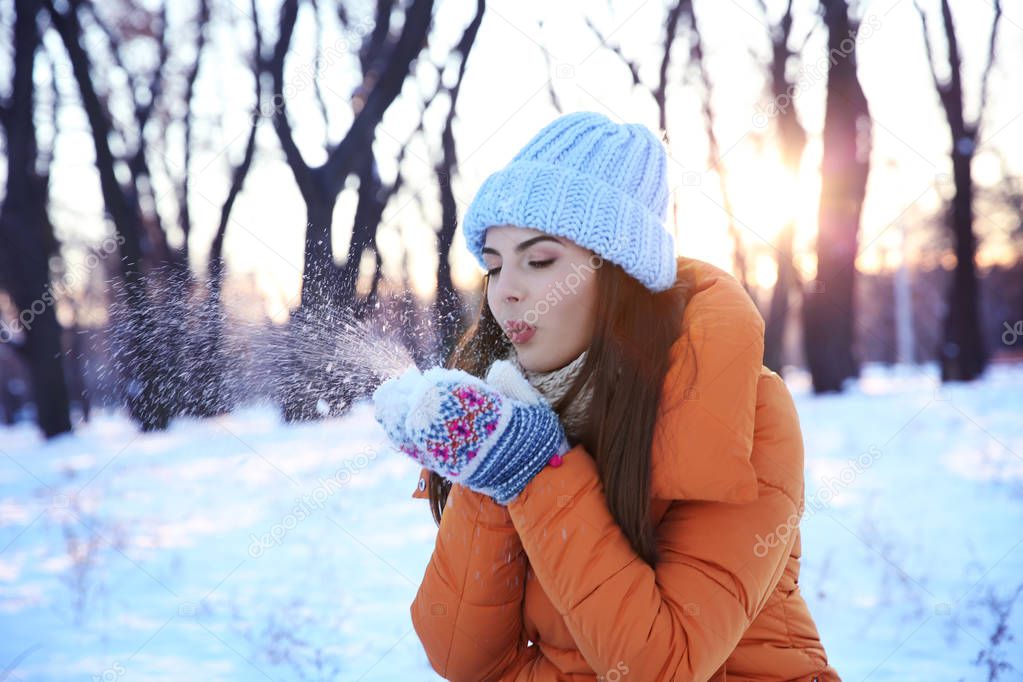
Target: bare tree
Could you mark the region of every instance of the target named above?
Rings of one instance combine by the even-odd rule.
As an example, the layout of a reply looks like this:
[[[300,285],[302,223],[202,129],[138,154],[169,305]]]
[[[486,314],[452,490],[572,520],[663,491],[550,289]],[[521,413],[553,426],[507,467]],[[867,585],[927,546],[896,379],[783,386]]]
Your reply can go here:
[[[441,356],[446,357],[452,349],[463,326],[463,306],[452,281],[449,258],[457,226],[457,210],[456,201],[451,185],[451,180],[458,164],[453,127],[458,99],[470,52],[475,42],[485,12],[485,0],[477,0],[476,13],[453,51],[458,59],[458,73],[454,84],[447,89],[449,107],[441,137],[442,153],[436,168],[436,172],[439,182],[442,217],[438,238],[438,254],[437,285],[433,308],[433,318],[440,335]],[[438,83],[443,83],[443,63],[440,68]]]
[[[768,25],[772,56],[768,65],[768,85],[772,101],[771,113],[775,122],[779,151],[787,176],[793,181],[797,177],[806,144],[807,134],[799,119],[795,106],[795,84],[791,78],[790,64],[799,58],[806,40],[797,48],[791,47],[793,18],[791,0],[779,20],[770,22],[766,5],[762,0],[757,1]],[[793,242],[795,227],[795,214],[789,214],[773,247],[777,264],[777,275],[771,298],[770,307],[765,326],[765,342],[764,365],[779,372],[783,361],[782,350],[789,310],[789,298],[797,282],[798,274],[793,264]]]
[[[0,279],[20,311],[19,324],[24,330],[24,342],[18,347],[27,363],[33,386],[37,423],[48,438],[70,430],[69,397],[62,362],[61,328],[56,316],[55,303],[50,285],[50,258],[58,254],[58,245],[47,213],[48,175],[40,175],[36,169],[38,153],[34,119],[34,84],[33,73],[40,41],[37,23],[42,6],[38,0],[17,0],[15,4],[13,85],[10,103],[0,113],[6,138],[8,163],[6,194],[0,216]]]
[[[667,123],[668,119],[668,106],[667,89],[671,77],[672,51],[678,36],[680,20],[686,11],[691,13],[690,0],[681,0],[668,9],[664,24],[663,34],[660,44],[661,54],[658,66],[658,78],[655,84],[649,85],[640,77],[640,64],[625,53],[622,46],[609,40],[588,16],[585,20],[587,25],[596,37],[601,47],[608,50],[618,57],[628,70],[633,86],[645,92],[653,99],[658,111],[658,127],[669,150],[669,159],[671,146]],[[678,225],[677,205],[672,205],[673,223]],[[710,166],[714,165],[712,158]]]
[[[726,170],[723,161],[724,154],[715,130],[716,112],[713,105],[714,84],[706,65],[705,53],[700,25],[691,0],[686,0],[679,4],[689,22],[691,31],[690,50],[690,62],[697,74],[703,92],[702,107],[705,129],[709,145],[708,156],[708,168],[716,170],[722,201],[722,206],[728,222],[727,228],[733,244],[733,268],[739,281],[748,292],[752,293],[749,282],[745,248],[741,233],[735,219],[730,191],[728,187]],[[670,13],[669,21],[673,20]]]
[[[942,27],[946,41],[949,76],[947,82],[939,79],[925,10],[914,0],[921,19],[926,51],[933,81],[948,123],[951,136],[951,155],[955,190],[948,222],[953,235],[956,261],[952,285],[948,295],[948,309],[944,323],[944,338],[939,350],[942,381],[969,381],[981,375],[987,365],[989,353],[983,341],[979,316],[979,292],[975,260],[976,242],[973,225],[974,215],[974,191],[971,168],[988,95],[988,86],[995,55],[996,38],[1002,11],[1000,0],[991,0],[994,10],[986,64],[981,78],[980,99],[975,120],[969,122],[965,114],[962,75],[962,58],[952,14],[947,0],[941,0]]]
[[[50,0],[44,0],[53,24],[66,48],[92,134],[104,203],[118,235],[123,237],[118,308],[126,313],[125,329],[113,335],[123,347],[114,360],[123,371],[129,409],[144,430],[163,428],[175,413],[210,414],[227,408],[220,375],[223,364],[218,363],[222,312],[219,299],[223,279],[222,250],[230,213],[253,161],[261,91],[257,77],[253,124],[241,163],[230,171],[231,182],[211,247],[205,291],[189,268],[193,215],[192,157],[201,143],[194,135],[195,99],[203,54],[209,44],[210,2],[198,0],[192,25],[195,31],[193,49],[181,51],[173,40],[185,43],[191,31],[169,31],[166,2],[152,10],[107,5],[104,9],[82,0],[70,0],[67,11],[58,11]],[[167,130],[179,122],[184,133],[183,168],[171,169],[163,142]],[[182,235],[180,246],[171,247],[167,230],[175,223],[162,219],[159,205],[177,199],[176,224]],[[173,191],[157,196],[152,170],[162,170]],[[130,119],[117,119],[108,107],[113,100],[130,103]],[[137,59],[140,43],[156,50],[153,62]],[[188,64],[172,58],[177,50],[192,57]],[[180,65],[180,78],[175,82],[172,64]],[[252,67],[259,74],[265,67],[260,61]],[[184,85],[179,90],[169,86],[178,81]]]
[[[850,17],[850,10],[845,0],[821,0],[824,22],[828,32],[828,81],[823,136],[822,181],[817,240],[817,276],[803,294],[803,338],[814,389],[817,393],[840,391],[844,380],[859,375],[859,367],[852,350],[856,313],[854,295],[859,228],[868,175],[871,144],[871,122],[868,104],[857,76],[856,41],[860,25]]]
[[[372,302],[358,300],[356,286],[363,253],[375,240],[383,209],[381,181],[372,147],[376,129],[388,108],[397,97],[426,41],[432,21],[433,0],[415,0],[406,8],[403,22],[396,39],[391,29],[396,4],[391,0],[380,0],[377,5],[374,28],[364,39],[359,54],[363,78],[350,99],[355,113],[353,122],[341,141],[327,149],[326,160],[319,166],[310,166],[303,157],[294,139],[284,92],[284,64],[289,50],[300,5],[299,0],[285,0],[280,11],[278,38],[268,62],[275,105],[273,124],[285,156],[306,206],[307,216],[304,239],[304,267],[300,307],[291,318],[294,334],[305,334],[319,311],[349,309],[362,316]],[[354,174],[359,180],[359,199],[346,261],[340,269],[335,263],[332,248],[334,207],[347,179]],[[309,396],[297,396],[290,392],[282,397],[285,419],[307,419],[316,417],[315,401]],[[347,11],[340,5],[338,19],[352,33]],[[302,373],[308,371],[297,358],[293,372]],[[314,85],[318,80],[318,74],[313,75]]]
[[[90,125],[104,202],[121,241],[121,274],[125,288],[126,306],[131,318],[131,330],[121,359],[126,373],[128,390],[126,398],[133,417],[146,430],[165,428],[171,415],[165,394],[158,387],[159,368],[145,348],[154,321],[146,292],[141,266],[145,241],[142,218],[136,195],[119,182],[116,175],[117,160],[110,147],[113,131],[109,114],[93,83],[90,59],[81,42],[83,31],[77,14],[81,1],[72,2],[66,14],[58,11],[51,0],[45,0],[52,24],[60,36],[72,65],[72,69]]]
[[[344,271],[335,266],[332,250],[332,217],[335,204],[347,178],[355,173],[366,187],[366,194],[360,198],[363,215],[377,214],[378,207],[366,205],[378,180],[372,150],[374,131],[388,108],[398,95],[415,59],[424,45],[430,25],[433,4],[431,0],[416,0],[407,8],[398,39],[393,39],[390,29],[395,7],[390,0],[379,1],[374,30],[369,36],[360,57],[364,69],[362,82],[352,97],[356,110],[355,118],[344,138],[328,150],[326,161],[316,168],[307,164],[295,143],[284,94],[284,64],[290,45],[299,9],[299,0],[285,0],[280,13],[278,39],[269,62],[275,102],[278,106],[273,117],[274,127],[307,209],[301,306],[337,305],[354,307],[356,282],[362,252],[375,237],[376,222],[356,222]]]
[[[124,156],[114,161],[127,165],[131,179],[123,185],[128,200],[137,205],[142,229],[140,243],[144,263],[139,266],[144,269],[147,265],[168,264],[179,270],[187,265],[183,257],[187,252],[187,243],[175,253],[170,247],[166,238],[166,228],[158,211],[149,158],[152,145],[147,143],[146,133],[155,123],[153,115],[165,88],[172,49],[169,42],[171,33],[167,24],[166,4],[153,12],[135,9],[125,10],[115,28],[110,26],[92,3],[75,0],[71,3],[72,11],[80,11],[106,38],[111,70],[120,72],[129,86],[122,93],[132,105],[133,130],[119,129],[113,125],[113,117],[107,112],[112,132],[117,134],[120,148],[124,149]],[[131,48],[125,44],[143,39],[154,42],[157,47],[156,67],[149,71],[132,68],[130,60],[121,54]],[[92,63],[91,77],[95,85],[104,81],[109,91],[102,98],[105,105],[112,93],[112,79],[98,76],[106,69],[94,66],[100,58],[96,49],[87,53]],[[186,112],[185,123],[190,120]],[[79,25],[80,33],[85,28]]]
[[[184,97],[185,111],[183,118],[184,128],[184,166],[178,186],[178,206],[179,226],[183,236],[179,256],[175,259],[180,265],[182,270],[188,270],[189,239],[192,229],[192,222],[189,197],[190,172],[193,151],[194,109],[195,86],[199,75],[200,66],[207,41],[207,35],[210,13],[208,0],[199,0],[199,9],[195,24],[196,32],[195,59],[185,75],[186,84]],[[160,45],[166,46],[166,38]]]
[[[603,47],[617,56],[627,68],[634,87],[638,87],[649,93],[657,106],[659,127],[670,150],[671,137],[668,128],[668,86],[671,82],[673,49],[681,33],[688,42],[688,59],[683,62],[683,83],[694,79],[701,89],[701,107],[708,144],[707,169],[716,171],[722,200],[722,208],[727,220],[727,230],[733,245],[733,264],[737,277],[746,289],[750,290],[744,243],[734,213],[721,146],[716,131],[717,114],[714,107],[714,84],[706,64],[702,31],[692,0],[679,0],[667,8],[660,45],[660,56],[657,66],[657,82],[648,86],[640,75],[641,65],[627,54],[621,45],[611,42],[588,17],[586,23]],[[676,224],[678,220],[678,204],[671,206]]]
[[[258,17],[256,0],[250,0],[254,41],[250,70],[254,77],[254,102],[251,113],[251,125],[241,161],[230,169],[230,184],[219,214],[219,220],[207,259],[206,300],[199,308],[199,319],[195,331],[200,338],[198,344],[203,351],[196,369],[202,388],[193,407],[195,414],[207,416],[230,410],[233,400],[228,393],[225,377],[226,368],[229,360],[226,356],[223,343],[224,325],[223,303],[221,297],[224,280],[223,247],[232,210],[248,176],[256,151],[256,137],[261,119],[262,87],[261,75],[265,68],[262,58],[263,39]],[[203,13],[208,12],[203,1]],[[187,186],[184,198],[187,202]]]

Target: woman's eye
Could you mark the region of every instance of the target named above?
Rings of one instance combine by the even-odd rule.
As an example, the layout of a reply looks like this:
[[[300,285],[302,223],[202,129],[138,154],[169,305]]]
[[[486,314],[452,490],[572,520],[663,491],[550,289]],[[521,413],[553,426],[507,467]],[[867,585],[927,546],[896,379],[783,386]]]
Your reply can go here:
[[[554,263],[556,259],[546,259],[548,260],[536,261],[529,261],[530,266],[536,269],[541,269],[549,266]],[[493,276],[499,273],[502,267],[498,266],[487,270],[487,276]]]

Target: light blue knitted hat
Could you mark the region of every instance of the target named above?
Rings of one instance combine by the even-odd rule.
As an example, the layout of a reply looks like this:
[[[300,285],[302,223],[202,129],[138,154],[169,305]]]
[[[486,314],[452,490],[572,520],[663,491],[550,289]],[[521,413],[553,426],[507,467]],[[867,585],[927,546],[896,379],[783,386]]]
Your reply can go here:
[[[675,240],[664,224],[668,200],[666,154],[663,144],[644,124],[617,124],[600,113],[585,111],[562,115],[546,126],[516,154],[507,166],[489,176],[482,184],[464,218],[462,227],[467,247],[485,269],[482,253],[487,227],[502,225],[526,227],[566,238],[616,264],[655,293],[670,288],[676,279]]]

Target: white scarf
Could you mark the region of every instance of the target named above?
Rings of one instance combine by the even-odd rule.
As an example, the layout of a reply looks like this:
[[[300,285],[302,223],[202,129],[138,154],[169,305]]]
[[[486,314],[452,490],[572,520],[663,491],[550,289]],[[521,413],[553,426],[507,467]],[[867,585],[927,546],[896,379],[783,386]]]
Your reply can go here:
[[[545,398],[553,406],[570,388],[586,359],[588,352],[584,350],[578,357],[563,367],[548,371],[534,371],[523,368],[513,347],[507,358]],[[592,378],[569,405],[559,415],[567,435],[574,442],[578,441],[586,422],[593,392]]]

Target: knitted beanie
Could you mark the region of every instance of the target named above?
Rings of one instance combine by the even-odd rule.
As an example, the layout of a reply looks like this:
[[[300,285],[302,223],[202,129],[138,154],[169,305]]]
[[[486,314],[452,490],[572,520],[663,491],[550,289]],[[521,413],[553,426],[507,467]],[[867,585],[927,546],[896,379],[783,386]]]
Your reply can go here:
[[[645,126],[637,123],[617,124],[600,113],[585,111],[562,115],[546,126],[516,154],[508,165],[488,177],[482,184],[464,218],[462,227],[467,247],[485,269],[482,252],[487,227],[505,225],[531,228],[566,238],[616,264],[653,292],[669,289],[675,281],[676,269],[674,238],[664,225],[669,194],[666,173],[666,153],[662,142]]]

